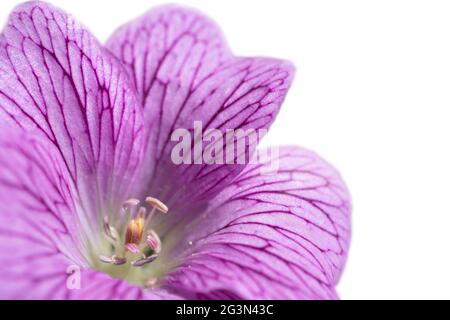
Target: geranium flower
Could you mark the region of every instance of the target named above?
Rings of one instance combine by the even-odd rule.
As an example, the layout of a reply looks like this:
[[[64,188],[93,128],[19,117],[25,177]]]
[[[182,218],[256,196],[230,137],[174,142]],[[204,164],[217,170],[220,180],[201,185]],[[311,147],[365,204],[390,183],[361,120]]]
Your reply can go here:
[[[270,169],[270,158],[255,164],[176,165],[170,160],[174,143],[170,134],[177,128],[192,129],[194,121],[200,121],[206,129],[269,129],[286,94],[294,72],[290,63],[270,58],[245,58],[232,56],[215,24],[195,11],[177,6],[163,6],[120,28],[104,47],[83,27],[67,14],[43,2],[28,2],[14,9],[0,38],[0,266],[0,298],[61,299],[155,299],[204,298],[271,299],[333,299],[338,297],[335,289],[345,264],[350,238],[350,202],[347,190],[336,170],[312,152],[296,147],[280,147],[277,172],[263,174],[261,169]]]

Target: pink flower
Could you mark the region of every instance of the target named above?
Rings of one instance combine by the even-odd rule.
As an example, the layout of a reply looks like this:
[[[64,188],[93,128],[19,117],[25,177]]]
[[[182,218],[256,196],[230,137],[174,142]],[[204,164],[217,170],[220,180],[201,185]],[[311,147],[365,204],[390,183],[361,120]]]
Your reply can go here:
[[[200,121],[206,129],[268,129],[275,117],[291,83],[294,71],[290,63],[278,59],[234,57],[214,23],[195,11],[176,6],[163,6],[120,28],[104,47],[83,27],[67,14],[43,2],[29,2],[15,8],[0,38],[0,180],[0,298],[65,299],[169,299],[192,298],[285,299],[337,299],[335,288],[345,264],[350,238],[350,199],[346,188],[336,170],[312,152],[296,147],[281,147],[278,158],[279,168],[274,174],[262,174],[260,170],[270,168],[269,158],[257,164],[176,165],[171,161],[172,131],[178,128],[193,129],[193,122]]]

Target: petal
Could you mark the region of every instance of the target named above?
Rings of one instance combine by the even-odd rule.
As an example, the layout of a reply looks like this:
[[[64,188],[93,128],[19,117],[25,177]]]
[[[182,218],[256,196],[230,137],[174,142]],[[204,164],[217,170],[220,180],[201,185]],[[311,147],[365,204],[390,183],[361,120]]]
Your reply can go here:
[[[170,293],[162,289],[144,290],[138,287],[131,285],[123,280],[112,278],[102,273],[91,270],[86,270],[81,273],[81,285],[80,289],[71,291],[67,298],[79,300],[178,300],[182,299],[181,297]]]
[[[83,265],[84,261],[82,255],[79,236],[77,232],[77,221],[74,197],[70,191],[71,185],[65,165],[60,156],[48,142],[28,137],[23,134],[17,135],[9,133],[8,135],[2,134],[0,141],[0,207],[0,264],[2,268],[0,275],[0,298],[58,298],[65,291],[66,269],[73,264]]]
[[[285,147],[280,150],[277,165],[267,159],[258,165],[248,166],[234,182],[212,201],[205,215],[185,226],[186,233],[179,236],[187,242],[178,246],[180,250],[185,250],[184,257],[186,261],[168,277],[167,285],[196,297],[228,296],[249,299],[337,299],[335,288],[345,264],[350,238],[350,197],[345,186],[336,170],[313,153],[296,147]]]
[[[2,126],[9,124],[30,131],[36,132],[45,137],[55,145],[61,154],[71,176],[75,182],[80,196],[87,211],[97,214],[106,200],[119,202],[121,197],[126,197],[131,178],[135,173],[142,155],[143,138],[141,109],[137,104],[133,86],[129,85],[128,76],[116,58],[103,49],[90,33],[67,14],[45,3],[33,1],[20,5],[13,11],[5,28],[0,43],[0,119]]]
[[[34,137],[22,132],[17,133],[13,130],[7,134],[0,134],[0,212],[0,265],[2,266],[0,276],[0,299],[160,299],[164,298],[173,299],[177,297],[162,290],[145,291],[140,288],[90,269],[87,265],[83,248],[78,217],[76,213],[76,197],[72,193],[70,176],[60,154],[53,144],[46,140]]]
[[[226,129],[267,129],[274,119],[290,85],[294,71],[291,64],[280,60],[265,58],[242,58],[234,57],[226,45],[218,28],[213,22],[196,11],[175,5],[156,8],[140,18],[120,28],[108,42],[107,47],[131,70],[141,103],[144,107],[145,123],[149,129],[148,148],[145,162],[147,178],[143,187],[145,192],[150,192],[174,208],[174,202],[183,203],[187,200],[191,203],[208,198],[222,188],[244,168],[239,165],[175,165],[171,157],[171,153],[178,140],[173,142],[171,136],[175,129],[185,129],[192,133],[195,120],[202,123],[204,132],[209,129],[219,129],[223,135]],[[199,159],[198,155],[191,154],[191,160]],[[196,145],[205,144],[200,141]],[[246,155],[251,150],[245,150]]]

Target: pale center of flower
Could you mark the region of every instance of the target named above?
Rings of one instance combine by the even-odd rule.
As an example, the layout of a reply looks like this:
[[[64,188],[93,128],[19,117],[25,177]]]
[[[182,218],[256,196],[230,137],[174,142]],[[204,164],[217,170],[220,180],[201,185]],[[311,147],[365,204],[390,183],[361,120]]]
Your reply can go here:
[[[158,272],[158,268],[149,268],[150,264],[157,264],[157,260],[162,250],[162,244],[159,236],[150,226],[153,215],[157,212],[167,214],[168,210],[167,206],[159,200],[151,197],[147,197],[145,202],[152,208],[148,210],[143,206],[139,206],[140,201],[136,199],[130,199],[124,202],[122,206],[122,211],[118,218],[112,221],[108,215],[104,216],[103,221],[103,237],[107,242],[107,246],[100,246],[102,251],[108,251],[98,253],[97,259],[100,263],[97,269],[117,278],[124,278],[130,282],[142,285],[149,288],[157,286]]]

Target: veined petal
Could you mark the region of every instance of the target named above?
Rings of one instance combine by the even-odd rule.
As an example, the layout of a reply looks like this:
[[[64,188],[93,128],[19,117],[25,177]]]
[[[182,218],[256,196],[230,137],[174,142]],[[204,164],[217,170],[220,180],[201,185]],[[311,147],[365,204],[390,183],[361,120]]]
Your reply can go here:
[[[66,291],[67,268],[75,264],[81,267],[85,264],[82,253],[82,240],[78,232],[78,220],[76,214],[76,200],[71,192],[71,182],[64,163],[60,156],[48,142],[30,137],[22,133],[18,135],[10,133],[6,136],[3,132],[0,138],[0,207],[0,265],[2,266],[0,276],[0,298],[61,298]]]
[[[7,124],[38,133],[53,143],[59,151],[71,177],[74,181],[86,212],[96,216],[104,205],[114,206],[126,197],[131,180],[137,170],[142,154],[142,115],[137,103],[133,86],[129,84],[128,76],[118,61],[102,47],[90,33],[70,16],[48,4],[38,1],[33,1],[18,6],[11,14],[0,41],[0,123]]]
[[[248,166],[229,187],[212,200],[206,214],[183,227],[187,232],[180,236],[185,242],[178,246],[180,251],[185,250],[186,261],[168,277],[167,284],[185,294],[203,298],[224,297],[251,299],[337,299],[335,289],[345,264],[350,240],[350,196],[337,171],[313,153],[296,147],[285,147],[280,150],[277,165],[268,159],[257,165]]]
[[[137,286],[134,286],[123,280],[111,278],[105,274],[91,270],[82,271],[81,278],[81,288],[78,290],[72,290],[69,297],[70,299],[83,300],[179,300],[184,298],[168,292],[162,289],[144,289]]]
[[[150,192],[173,208],[176,203],[194,203],[198,200],[206,199],[220,190],[243,169],[244,165],[236,165],[235,159],[231,159],[234,164],[223,164],[205,165],[204,159],[194,152],[194,144],[205,146],[209,143],[192,141],[191,146],[192,154],[186,157],[194,162],[199,160],[203,164],[191,165],[175,165],[170,154],[178,141],[172,141],[171,137],[175,129],[184,129],[191,133],[194,141],[194,122],[201,122],[205,134],[208,129],[217,129],[224,137],[226,129],[251,129],[255,131],[268,128],[274,119],[290,85],[294,71],[292,65],[285,61],[266,58],[241,58],[233,56],[224,41],[220,31],[213,22],[196,11],[178,6],[170,5],[157,8],[140,18],[120,28],[110,39],[107,46],[132,72],[141,103],[144,107],[145,124],[149,130],[148,145],[145,162],[146,178],[143,188],[146,192]],[[224,142],[221,148],[225,158],[226,150]],[[247,148],[242,153],[248,154],[251,150]]]
[[[178,297],[163,290],[144,290],[125,281],[112,278],[105,274],[90,269],[87,261],[85,244],[79,221],[79,217],[76,213],[76,194],[72,193],[73,183],[59,152],[52,143],[47,140],[12,130],[8,134],[0,133],[0,221],[0,298],[5,299],[164,299],[177,299]]]

